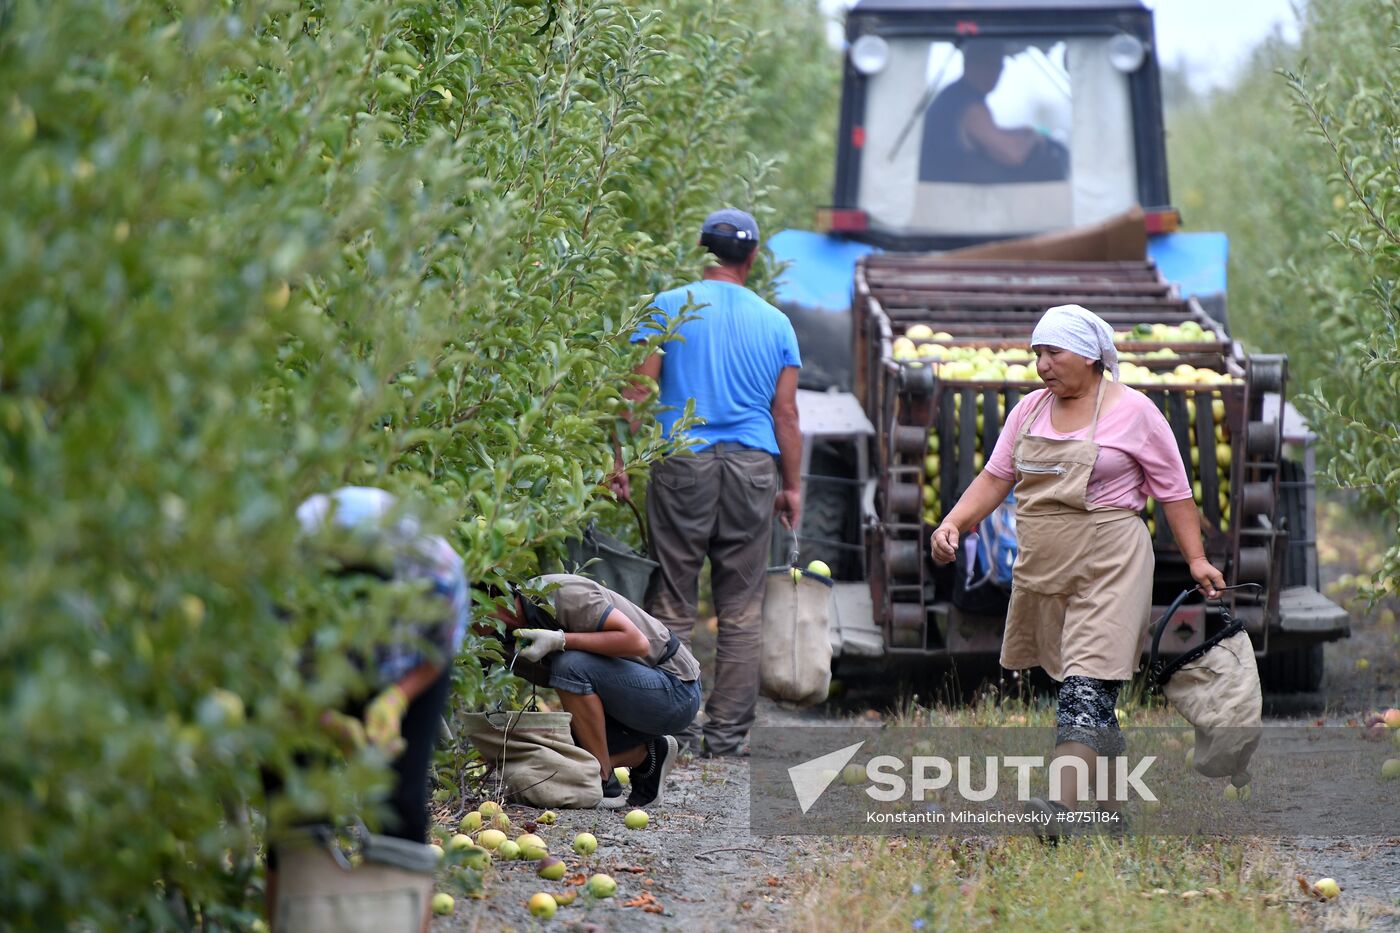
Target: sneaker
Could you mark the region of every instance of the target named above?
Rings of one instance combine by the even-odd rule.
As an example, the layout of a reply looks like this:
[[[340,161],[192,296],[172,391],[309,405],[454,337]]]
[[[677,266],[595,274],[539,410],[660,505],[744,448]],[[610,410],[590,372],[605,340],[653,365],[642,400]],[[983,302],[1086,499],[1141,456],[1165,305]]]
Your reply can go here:
[[[1061,838],[1069,835],[1069,825],[1063,817],[1070,812],[1068,808],[1056,802],[1037,797],[1029,800],[1026,807],[1028,812],[1041,815],[1041,819],[1034,824],[1036,836],[1043,842],[1050,845],[1057,845]]]
[[[610,775],[606,781],[602,782],[603,796],[597,807],[601,809],[618,809],[627,805],[627,797],[621,784],[615,775]]]
[[[634,773],[632,779],[632,791],[626,803],[632,807],[646,807],[661,803],[664,783],[678,756],[678,742],[673,736],[667,735],[654,740],[651,749],[654,759],[650,772],[644,776],[639,776]]]

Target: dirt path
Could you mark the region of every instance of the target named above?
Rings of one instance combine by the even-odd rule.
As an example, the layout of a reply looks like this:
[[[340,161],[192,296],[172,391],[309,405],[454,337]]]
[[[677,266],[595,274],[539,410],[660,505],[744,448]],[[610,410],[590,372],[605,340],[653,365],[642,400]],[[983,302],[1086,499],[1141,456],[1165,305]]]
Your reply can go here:
[[[679,931],[686,933],[738,930],[784,930],[783,913],[793,862],[786,843],[777,845],[749,834],[749,767],[744,759],[727,759],[684,762],[671,771],[662,805],[648,808],[650,823],[644,831],[626,829],[622,811],[560,811],[558,824],[536,828],[553,853],[566,858],[569,867],[565,882],[547,882],[537,878],[532,862],[496,862],[487,878],[486,896],[475,901],[459,897],[455,916],[436,919],[433,931],[534,930],[543,926],[527,912],[526,902],[533,893],[583,890],[576,882],[597,871],[612,875],[618,886],[615,897],[598,900],[581,893],[572,905],[561,908],[549,927],[561,930],[596,930],[620,933]],[[586,861],[569,849],[576,832],[592,832],[599,841],[598,851]],[[509,806],[507,811],[517,827],[538,814],[533,808]],[[656,902],[627,908],[626,904],[648,893]],[[760,714],[766,722],[785,715],[769,707]]]

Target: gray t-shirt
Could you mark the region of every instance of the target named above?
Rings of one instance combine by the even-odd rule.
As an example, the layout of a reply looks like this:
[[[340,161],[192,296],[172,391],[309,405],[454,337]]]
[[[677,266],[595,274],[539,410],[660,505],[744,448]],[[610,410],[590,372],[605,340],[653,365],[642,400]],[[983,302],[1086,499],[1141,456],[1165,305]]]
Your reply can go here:
[[[546,574],[532,580],[532,586],[541,588],[554,587],[549,593],[556,620],[563,631],[584,632],[600,631],[611,610],[616,609],[631,621],[648,639],[650,650],[645,658],[625,658],[671,673],[684,682],[695,681],[701,675],[698,663],[688,648],[681,642],[672,656],[663,662],[674,636],[663,623],[620,595],[583,576],[568,574]]]

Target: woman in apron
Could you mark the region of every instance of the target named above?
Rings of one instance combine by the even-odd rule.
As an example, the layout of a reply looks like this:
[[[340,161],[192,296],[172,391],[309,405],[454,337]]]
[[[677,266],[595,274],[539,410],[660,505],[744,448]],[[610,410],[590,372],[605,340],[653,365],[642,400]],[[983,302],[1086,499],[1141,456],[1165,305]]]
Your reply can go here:
[[[1226,585],[1222,575],[1205,557],[1197,511],[1179,450],[1164,416],[1144,394],[1104,378],[1105,369],[1118,379],[1117,357],[1109,324],[1079,305],[1049,308],[1032,333],[1031,343],[1045,388],[1029,394],[1012,410],[990,460],[931,537],[932,556],[940,565],[954,561],[960,536],[972,530],[1015,489],[1018,548],[1000,663],[1013,671],[1040,666],[1058,683],[1055,757],[1074,755],[1084,760],[1093,776],[1096,756],[1121,756],[1125,745],[1114,713],[1119,691],[1139,665],[1141,639],[1149,623],[1154,562],[1151,539],[1139,514],[1149,495],[1158,501],[1194,580],[1208,598]],[[1072,780],[1057,800],[1030,802],[1052,822],[1077,802]]]

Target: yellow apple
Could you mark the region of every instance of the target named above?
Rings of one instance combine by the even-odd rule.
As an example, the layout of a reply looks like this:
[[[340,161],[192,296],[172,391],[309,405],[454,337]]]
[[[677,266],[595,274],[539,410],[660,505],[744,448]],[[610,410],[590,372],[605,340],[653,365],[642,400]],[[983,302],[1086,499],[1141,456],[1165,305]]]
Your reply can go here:
[[[1326,899],[1333,899],[1339,896],[1340,892],[1340,888],[1338,884],[1334,879],[1328,878],[1321,878],[1313,885],[1313,889],[1317,894]]]
[[[444,892],[439,892],[434,894],[431,900],[431,907],[433,914],[441,916],[453,914],[455,903],[451,895]]]
[[[533,916],[543,919],[551,919],[557,911],[558,905],[554,898],[548,893],[538,892],[530,898],[527,906]]]
[[[806,572],[813,575],[830,578],[831,574],[829,566],[824,562],[820,560],[814,560],[806,567]]]

